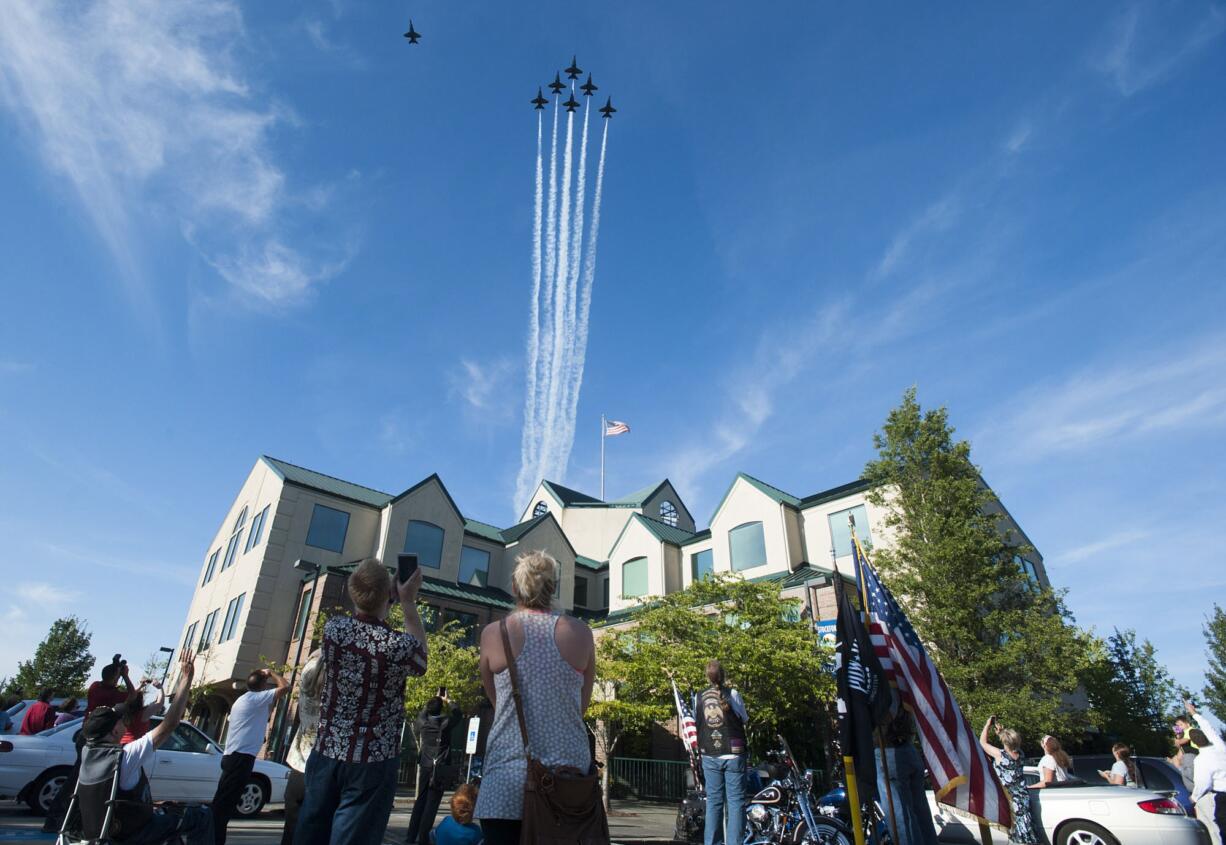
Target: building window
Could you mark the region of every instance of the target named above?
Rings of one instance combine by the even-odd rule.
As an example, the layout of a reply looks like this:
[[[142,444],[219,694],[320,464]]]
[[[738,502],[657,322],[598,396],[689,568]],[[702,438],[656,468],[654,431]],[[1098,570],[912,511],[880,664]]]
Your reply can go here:
[[[442,611],[442,618],[444,626],[455,621],[457,628],[465,634],[459,643],[463,648],[477,644],[477,630],[478,620],[475,614],[465,612],[447,608]]]
[[[205,618],[197,651],[204,651],[208,649],[211,643],[213,632],[220,608],[209,613]]]
[[[1037,591],[1040,589],[1040,582],[1037,573],[1037,568],[1034,563],[1014,554],[1014,561],[1023,577],[1026,579],[1028,588]]]
[[[549,508],[546,502],[542,501],[538,501],[533,509],[532,516],[534,518],[542,516],[549,512]]]
[[[223,643],[231,639],[235,636],[243,607],[245,597],[245,593],[233,599],[229,603],[220,634],[219,643]]]
[[[625,562],[622,566],[622,598],[633,598],[648,595],[648,562],[646,557],[640,557]]]
[[[488,585],[488,574],[490,562],[490,553],[484,550],[465,545],[461,549],[460,564],[458,582],[464,584],[483,587]]]
[[[444,532],[441,527],[424,521],[410,520],[407,527],[405,542],[403,552],[408,553],[417,553],[419,566],[437,569],[441,567],[441,557],[443,545]]]
[[[767,562],[763,527],[763,523],[759,521],[740,525],[729,531],[729,540],[731,567],[732,571],[742,571],[765,565]]]
[[[848,521],[848,515],[854,517],[857,536],[862,546],[867,547],[871,545],[871,541],[866,510],[863,504],[830,514],[828,518],[836,558],[852,555],[852,546],[850,528]]]
[[[213,551],[208,560],[202,586],[210,582],[215,573],[216,567],[221,550],[219,549]]]
[[[308,620],[314,591],[313,584],[302,596],[299,607],[294,630],[293,640],[299,640],[303,638]]]
[[[248,539],[245,546],[244,553],[249,552],[261,542],[266,519],[269,511],[269,505],[262,510],[253,518],[251,528],[248,535]]]
[[[587,607],[588,582],[586,578],[581,576],[576,576],[574,585],[573,602],[574,605]]]
[[[609,585],[609,579],[605,577],[602,581],[602,607],[607,608],[609,605],[609,598],[610,594]]]
[[[180,653],[182,654],[183,651],[190,650],[195,640],[195,636],[198,626],[198,622],[193,622],[188,628],[186,632]]]
[[[714,571],[713,560],[713,550],[707,549],[691,554],[691,568],[692,580],[696,582],[706,577],[713,575]]]
[[[310,546],[339,553],[343,551],[350,517],[349,513],[315,503],[307,535],[306,544]]]
[[[244,507],[236,520],[231,537],[227,546],[226,552],[222,562],[221,569],[224,572],[228,567],[232,565],[236,556],[238,548],[241,542],[242,531],[246,523],[248,508]]]
[[[674,504],[670,501],[664,500],[659,507],[659,515],[661,520],[671,526],[676,527],[678,520],[678,512]]]

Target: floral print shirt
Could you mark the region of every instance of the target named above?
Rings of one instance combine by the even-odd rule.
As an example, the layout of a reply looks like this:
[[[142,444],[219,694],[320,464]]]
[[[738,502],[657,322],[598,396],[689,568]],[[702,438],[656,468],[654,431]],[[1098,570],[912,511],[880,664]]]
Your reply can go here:
[[[314,750],[324,756],[341,762],[362,763],[381,762],[398,756],[404,716],[404,686],[408,675],[424,675],[427,664],[426,653],[422,644],[410,634],[393,630],[380,620],[359,614],[353,617],[333,617],[324,626],[322,656],[325,672],[321,694],[319,727]]]

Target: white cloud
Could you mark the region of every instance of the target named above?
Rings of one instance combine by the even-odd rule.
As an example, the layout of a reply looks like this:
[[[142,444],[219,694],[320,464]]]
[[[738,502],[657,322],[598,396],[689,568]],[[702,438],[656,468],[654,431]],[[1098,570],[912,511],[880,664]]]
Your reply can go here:
[[[948,194],[930,205],[913,221],[899,232],[893,239],[880,260],[875,270],[876,279],[891,275],[910,254],[916,241],[925,236],[946,231],[952,227],[960,215],[961,207],[957,197],[953,194]]]
[[[1000,424],[985,430],[980,440],[994,443],[996,454],[1021,462],[1060,453],[1099,450],[1117,441],[1166,432],[1226,425],[1226,337],[1209,337],[1182,352],[1127,361],[1117,360],[1101,366],[1085,368],[1063,382],[1035,387],[1009,403],[1020,410]]]
[[[1009,135],[1003,145],[1004,151],[1010,155],[1014,155],[1022,151],[1027,144],[1034,130],[1032,123],[1027,120],[1019,123]]]
[[[1105,552],[1132,545],[1150,536],[1149,532],[1132,529],[1123,530],[1100,539],[1068,550],[1053,556],[1053,561],[1062,564],[1078,563],[1095,558]]]
[[[479,413],[483,418],[501,421],[509,418],[515,405],[514,386],[511,381],[516,367],[510,360],[503,358],[484,363],[470,359],[462,359],[449,375],[451,396],[460,398],[465,404],[468,411]]]
[[[21,582],[14,587],[14,593],[18,598],[27,603],[39,606],[39,610],[53,609],[64,605],[76,599],[79,594],[74,591],[46,582]]]
[[[17,117],[49,168],[70,182],[139,300],[146,297],[139,280],[139,242],[134,233],[142,219],[173,215],[192,242],[230,283],[269,302],[290,302],[340,268],[311,257],[315,253],[284,242],[287,210],[295,204],[286,187],[286,177],[270,145],[270,131],[289,117],[285,111],[264,101],[252,90],[234,53],[244,37],[241,10],[233,0],[94,0],[84,3],[8,0],[0,30],[0,96]]]
[[[32,363],[14,360],[0,360],[0,375],[22,375],[33,371],[35,368]]]
[[[1226,30],[1226,12],[1214,5],[1196,3],[1165,6],[1154,15],[1137,2],[1121,12],[1110,27],[1106,46],[1092,60],[1092,65],[1110,80],[1120,95],[1129,97],[1167,79],[1180,64],[1197,54]],[[1191,12],[1184,12],[1188,6],[1195,7]]]

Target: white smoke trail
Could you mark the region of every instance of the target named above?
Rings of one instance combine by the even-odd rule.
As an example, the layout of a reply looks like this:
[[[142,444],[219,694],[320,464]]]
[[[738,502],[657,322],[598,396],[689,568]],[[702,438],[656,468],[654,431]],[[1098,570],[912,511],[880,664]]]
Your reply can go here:
[[[543,188],[543,113],[538,111],[538,125],[534,188],[533,244],[531,265],[533,278],[528,342],[527,346],[528,364],[526,371],[527,385],[525,403],[523,435],[521,445],[521,460],[527,463],[535,463],[537,456],[538,437],[536,408],[538,401],[538,374],[540,351],[540,292],[542,272],[542,249],[541,245]]]
[[[586,181],[588,130],[591,98],[585,97],[586,104],[584,111],[583,132],[580,151],[576,190],[576,199],[571,236],[571,253],[567,284],[567,317],[568,325],[575,328],[577,316],[577,291],[580,272],[585,200],[586,202]],[[572,359],[575,351],[573,343],[570,351]],[[572,341],[578,335],[571,335]]]
[[[576,419],[578,398],[584,374],[592,292],[595,277],[597,251],[609,124],[606,119],[603,132],[592,205],[592,211],[583,265],[583,275],[579,311],[576,322],[576,334],[571,372],[570,403],[567,412],[571,434],[569,442],[573,443],[573,433]],[[567,448],[567,460],[570,453]]]
[[[545,368],[538,382],[536,421],[537,421],[536,458],[538,465],[542,457],[540,424],[546,408],[546,395],[553,372],[552,367],[554,331],[554,291],[552,280],[556,265],[557,190],[558,124],[560,96],[555,95],[551,147],[550,169],[545,242],[544,241],[545,261],[543,280],[544,292],[543,314],[545,323],[543,334],[544,340],[540,358],[545,362]]]

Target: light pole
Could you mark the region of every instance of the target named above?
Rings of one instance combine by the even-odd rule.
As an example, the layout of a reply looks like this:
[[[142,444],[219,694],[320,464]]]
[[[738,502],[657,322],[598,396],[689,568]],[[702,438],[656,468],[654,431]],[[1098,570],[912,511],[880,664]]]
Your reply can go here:
[[[160,647],[159,652],[167,654],[165,666],[161,683],[162,687],[164,688],[175,649],[168,647]]]
[[[289,693],[285,695],[280,705],[277,718],[274,722],[275,756],[277,762],[284,763],[287,752],[286,745],[289,701],[293,693],[310,615],[310,608],[314,601],[314,593],[315,585],[322,572],[321,565],[299,558],[294,564],[294,568],[309,574],[309,601],[302,605],[302,618],[301,633],[298,638],[298,645],[289,684]],[[298,625],[299,619],[295,618],[294,625]]]

